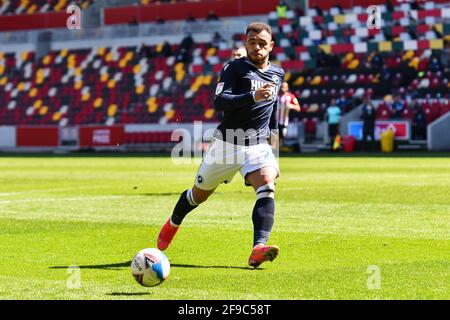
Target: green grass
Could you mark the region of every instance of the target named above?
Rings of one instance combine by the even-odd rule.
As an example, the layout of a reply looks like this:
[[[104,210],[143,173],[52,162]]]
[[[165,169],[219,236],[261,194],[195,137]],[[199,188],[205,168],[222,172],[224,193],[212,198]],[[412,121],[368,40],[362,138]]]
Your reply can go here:
[[[134,254],[144,247],[154,247],[159,229],[171,212],[181,192],[192,185],[197,164],[175,166],[166,157],[0,157],[0,299],[450,299],[450,159],[443,157],[422,158],[320,157],[280,158],[282,175],[277,184],[276,199],[276,219],[270,242],[281,246],[280,257],[256,270],[248,268],[246,264],[251,247],[252,231],[251,213],[255,199],[253,190],[245,187],[238,173],[231,184],[221,186],[211,198],[188,216],[171,247],[166,251],[172,266],[169,279],[157,288],[140,287],[131,276],[129,265]],[[66,285],[72,278],[68,266],[80,266],[81,288],[71,289]],[[369,266],[379,267],[381,277],[379,289],[369,289]]]

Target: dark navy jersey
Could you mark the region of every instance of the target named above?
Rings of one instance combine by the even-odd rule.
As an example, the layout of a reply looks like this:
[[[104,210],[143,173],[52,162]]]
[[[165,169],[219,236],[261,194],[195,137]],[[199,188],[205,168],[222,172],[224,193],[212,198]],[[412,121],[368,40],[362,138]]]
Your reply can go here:
[[[218,127],[215,136],[219,135],[224,140],[231,143],[241,144],[242,141],[227,139],[227,129],[244,132],[246,133],[243,143],[248,144],[267,142],[271,129],[277,129],[277,107],[278,101],[277,96],[284,78],[284,70],[276,65],[270,64],[264,69],[260,69],[244,57],[227,63],[223,68],[216,89],[214,101],[215,110],[219,111],[223,111],[223,116],[222,121]],[[272,84],[276,87],[271,100],[255,102],[254,97],[254,91],[268,83]]]

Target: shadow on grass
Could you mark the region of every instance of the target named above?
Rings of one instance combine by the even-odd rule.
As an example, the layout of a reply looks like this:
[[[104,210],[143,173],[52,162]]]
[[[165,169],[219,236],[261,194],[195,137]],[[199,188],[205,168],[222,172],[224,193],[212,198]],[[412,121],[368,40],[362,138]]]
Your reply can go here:
[[[182,193],[180,192],[172,192],[168,193],[144,193],[136,194],[134,195],[141,196],[178,196]]]
[[[208,268],[215,269],[235,269],[250,270],[254,270],[254,268],[252,267],[247,267],[229,266],[216,266],[218,265],[210,266],[197,265],[181,264],[171,264],[171,267],[178,268],[201,268],[210,269]]]
[[[122,269],[126,267],[130,267],[131,263],[131,260],[126,262],[113,264],[93,265],[88,265],[74,266],[76,265],[68,266],[53,266],[48,268],[53,269],[67,269],[71,267],[77,267],[81,269],[94,269],[113,270],[118,270]]]
[[[120,292],[113,292],[111,293],[107,293],[107,295],[112,296],[138,296],[151,295],[154,293],[136,293]]]
[[[162,193],[148,193],[130,194],[125,194],[127,196],[180,196],[183,191],[179,191],[181,192]],[[227,192],[219,191],[215,191],[214,193],[215,195],[220,194],[240,194],[243,192],[239,191],[225,191]],[[119,194],[122,195],[124,195],[123,194]]]
[[[207,266],[201,265],[179,264],[171,264],[171,268],[188,268],[211,269],[233,269],[252,270],[256,269],[251,267],[227,266],[215,265]],[[87,265],[75,266],[81,269],[91,269],[114,270],[120,270],[127,267],[130,267],[131,261],[126,262],[113,264],[93,265]],[[76,267],[74,266],[53,266],[49,269],[67,269],[71,267]],[[262,270],[259,267],[258,270]]]

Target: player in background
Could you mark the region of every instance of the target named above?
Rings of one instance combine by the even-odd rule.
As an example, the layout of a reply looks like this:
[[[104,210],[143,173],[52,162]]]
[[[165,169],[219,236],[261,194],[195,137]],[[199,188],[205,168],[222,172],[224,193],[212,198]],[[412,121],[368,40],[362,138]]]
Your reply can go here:
[[[247,55],[247,52],[245,46],[235,46],[232,51],[231,59],[233,60],[248,56]]]
[[[223,119],[215,131],[209,148],[203,158],[197,173],[193,187],[182,193],[171,215],[162,228],[157,239],[158,248],[163,251],[169,246],[185,216],[208,198],[220,184],[230,182],[239,170],[247,186],[252,186],[255,192],[256,199],[252,214],[252,219],[254,227],[253,248],[247,263],[256,268],[263,262],[275,259],[279,253],[278,246],[267,244],[274,222],[275,204],[274,200],[275,181],[281,173],[271,145],[277,145],[277,107],[278,101],[277,96],[285,74],[282,68],[269,63],[269,55],[274,46],[271,27],[265,23],[255,22],[247,26],[245,46],[248,56],[231,61],[224,65],[215,91],[214,106],[216,110],[224,113]]]
[[[278,110],[278,119],[279,139],[279,143],[280,147],[283,145],[284,139],[287,133],[289,122],[289,114],[292,109],[298,112],[301,110],[300,105],[295,95],[289,92],[289,86],[287,82],[283,82],[281,89],[281,95],[279,99]]]

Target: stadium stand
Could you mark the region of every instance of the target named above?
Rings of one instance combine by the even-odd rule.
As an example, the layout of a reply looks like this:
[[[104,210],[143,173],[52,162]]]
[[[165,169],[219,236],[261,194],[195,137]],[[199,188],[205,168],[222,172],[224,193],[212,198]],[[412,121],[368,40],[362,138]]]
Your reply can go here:
[[[13,0],[0,0],[0,15],[9,15],[28,14],[43,13],[54,12],[58,12],[65,11],[70,4],[74,4],[78,5],[81,9],[85,9],[91,5],[95,1],[91,0],[47,0],[39,1],[19,0],[21,1]]]
[[[307,138],[314,140],[317,127],[331,98],[338,98],[338,104],[345,113],[353,110],[366,97],[373,99],[377,107],[376,115],[378,120],[399,119],[412,120],[418,107],[424,112],[427,125],[450,110],[449,98],[450,78],[450,8],[448,4],[423,2],[420,10],[412,10],[410,3],[402,3],[391,8],[381,5],[383,24],[381,29],[367,29],[365,8],[356,6],[350,9],[332,7],[326,10],[312,8],[299,17],[292,9],[281,19],[274,10],[266,18],[274,30],[276,46],[272,54],[273,62],[281,65],[287,71],[286,78],[292,90],[300,99],[303,110],[292,117],[304,122]],[[36,60],[35,52],[8,53],[0,51],[0,125],[56,125],[63,126],[90,124],[106,125],[148,123],[162,124],[173,123],[188,123],[198,120],[205,122],[217,122],[220,116],[212,108],[212,94],[223,64],[230,59],[232,44],[241,44],[245,35],[240,33],[225,41],[229,46],[212,43],[193,43],[192,47],[182,50],[182,43],[176,44],[161,43],[157,45],[94,47],[87,49],[50,50],[46,55]],[[15,14],[61,10],[68,2],[63,0],[47,2],[34,10],[28,0],[19,2],[0,1],[1,14]],[[148,142],[168,139],[163,134],[150,137],[136,133],[129,139]],[[89,6],[93,1],[77,1],[83,6]],[[154,4],[159,1],[141,1],[142,5]]]

